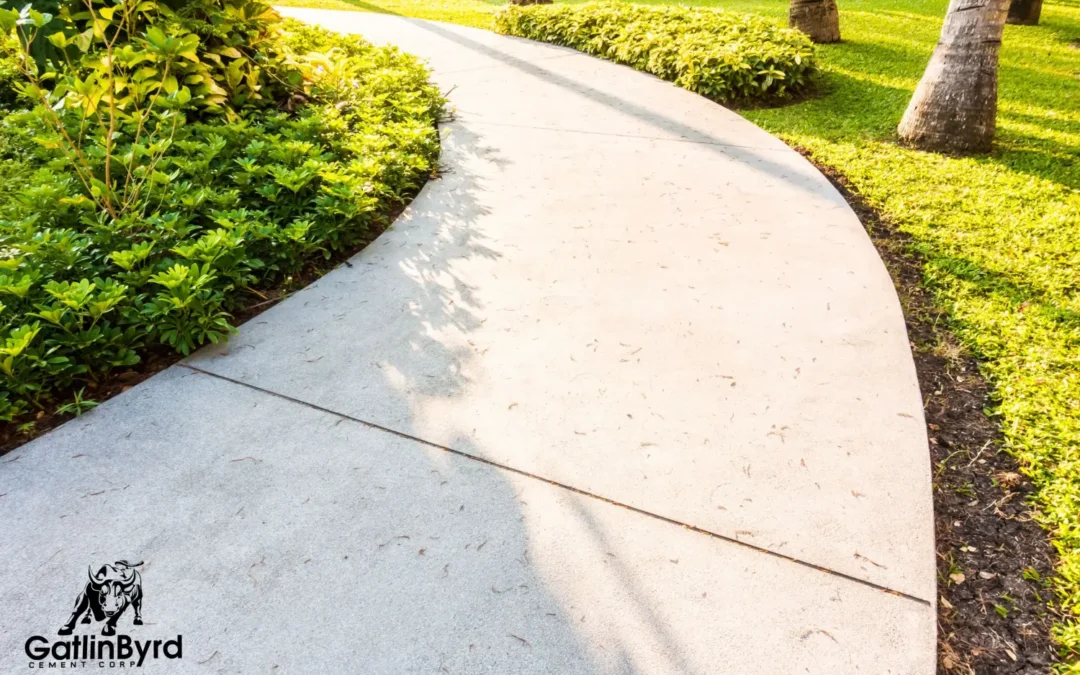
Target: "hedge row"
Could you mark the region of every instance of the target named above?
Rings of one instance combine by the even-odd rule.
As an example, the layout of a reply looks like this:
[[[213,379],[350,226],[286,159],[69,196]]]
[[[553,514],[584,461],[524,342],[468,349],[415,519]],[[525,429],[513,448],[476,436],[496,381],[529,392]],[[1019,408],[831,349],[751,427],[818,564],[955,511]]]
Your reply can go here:
[[[266,297],[266,289],[285,284],[306,265],[370,241],[387,223],[387,213],[410,198],[434,170],[439,150],[436,122],[444,102],[422,62],[393,48],[376,47],[362,40],[283,22],[269,7],[244,0],[198,0],[215,11],[236,4],[259,18],[212,30],[239,36],[236,47],[215,42],[210,33],[182,33],[185,16],[159,15],[174,36],[160,39],[166,50],[196,45],[183,59],[187,68],[208,62],[206,75],[141,80],[170,90],[147,115],[135,117],[156,90],[137,100],[121,100],[132,117],[119,116],[111,144],[84,131],[88,180],[77,171],[56,128],[58,118],[72,138],[86,127],[84,110],[94,102],[57,88],[40,93],[51,105],[35,102],[32,75],[18,83],[13,111],[0,112],[0,420],[31,421],[38,410],[49,410],[86,386],[87,398],[110,370],[133,368],[149,350],[163,346],[185,354],[203,344],[228,338],[234,313]],[[158,37],[152,26],[129,37],[129,52],[152,49]],[[59,69],[55,77],[84,78],[83,72],[47,63],[42,69]],[[111,173],[100,165],[109,148],[114,156]],[[91,48],[84,57],[91,68],[98,65]],[[127,186],[146,183],[136,196]],[[150,66],[175,65],[161,58]]]
[[[787,96],[805,88],[815,70],[815,50],[809,39],[800,32],[780,27],[764,19],[721,11],[677,6],[655,7],[609,2],[578,5],[507,6],[496,14],[495,27],[497,32],[565,46],[642,70],[714,100],[732,102]]]

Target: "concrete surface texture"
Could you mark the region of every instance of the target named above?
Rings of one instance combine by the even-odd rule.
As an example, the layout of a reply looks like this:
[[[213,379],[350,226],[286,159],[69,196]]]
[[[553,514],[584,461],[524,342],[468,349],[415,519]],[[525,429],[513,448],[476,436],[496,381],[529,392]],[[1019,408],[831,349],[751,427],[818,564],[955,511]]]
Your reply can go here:
[[[238,337],[192,358],[0,460],[0,541],[9,572],[0,579],[0,671],[26,670],[23,643],[33,634],[55,641],[92,564],[143,560],[143,627],[122,616],[117,629],[139,640],[183,637],[184,659],[157,659],[143,667],[162,672],[281,673],[933,673],[935,584],[930,469],[919,393],[902,317],[889,277],[854,214],[828,182],[793,150],[728,110],[646,75],[571,51],[470,29],[383,15],[289,9],[296,17],[399,46],[428,60],[457,112],[443,127],[443,169],[388,232],[351,261],[242,327]],[[98,634],[98,622],[76,632]]]

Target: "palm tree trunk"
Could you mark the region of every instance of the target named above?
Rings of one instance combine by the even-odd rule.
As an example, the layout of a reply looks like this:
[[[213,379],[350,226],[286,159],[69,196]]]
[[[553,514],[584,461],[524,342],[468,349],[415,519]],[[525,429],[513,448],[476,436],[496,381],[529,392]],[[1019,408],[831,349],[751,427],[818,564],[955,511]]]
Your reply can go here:
[[[791,0],[789,11],[789,26],[805,33],[816,43],[832,43],[840,41],[840,35],[838,11],[835,0]]]
[[[991,148],[996,126],[998,55],[1010,0],[950,0],[940,40],[899,126],[899,135],[903,141],[921,149],[958,152],[986,152]]]
[[[1012,0],[1009,9],[1007,23],[1025,25],[1037,25],[1039,22],[1043,0]]]

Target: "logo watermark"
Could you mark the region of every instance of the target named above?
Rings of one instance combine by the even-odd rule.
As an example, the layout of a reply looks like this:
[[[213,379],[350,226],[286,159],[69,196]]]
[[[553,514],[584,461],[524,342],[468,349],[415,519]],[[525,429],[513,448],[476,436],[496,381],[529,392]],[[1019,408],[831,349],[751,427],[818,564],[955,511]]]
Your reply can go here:
[[[74,609],[66,622],[57,632],[62,639],[53,640],[41,635],[34,635],[27,639],[24,649],[31,669],[57,669],[142,667],[149,661],[160,659],[182,659],[182,634],[170,639],[137,639],[117,631],[117,622],[130,607],[133,615],[132,626],[143,626],[142,613],[143,590],[141,573],[135,569],[144,564],[121,561],[102,565],[96,572],[91,565],[88,569],[88,580],[76,598]],[[81,624],[103,623],[100,639],[97,635],[72,635],[81,617]]]

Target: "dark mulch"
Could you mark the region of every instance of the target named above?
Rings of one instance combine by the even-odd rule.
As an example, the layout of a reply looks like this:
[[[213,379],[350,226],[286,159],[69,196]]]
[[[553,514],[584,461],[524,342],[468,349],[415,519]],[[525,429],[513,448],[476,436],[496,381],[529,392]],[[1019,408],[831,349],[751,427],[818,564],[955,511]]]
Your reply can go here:
[[[1046,532],[1033,520],[1028,498],[1034,488],[1012,457],[1001,449],[1002,436],[996,421],[984,412],[992,407],[987,381],[981,376],[978,362],[964,351],[948,329],[946,317],[923,287],[922,260],[912,250],[910,238],[864,203],[842,177],[826,167],[817,166],[843,194],[864,225],[891,274],[902,303],[924,401],[934,478],[934,500],[938,563],[938,601],[939,675],[1046,674],[1057,656],[1049,635],[1052,621],[1047,580],[1053,569],[1053,554]]]

